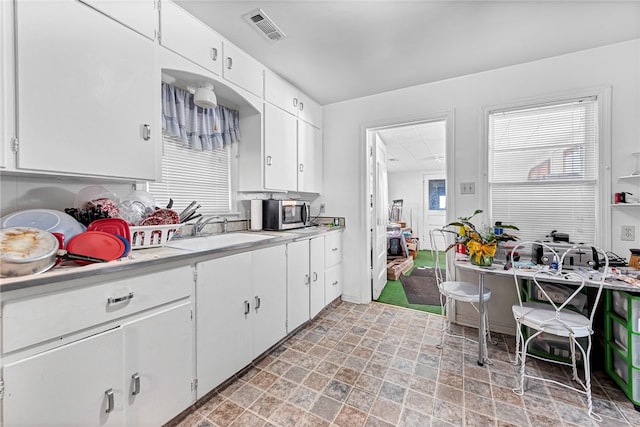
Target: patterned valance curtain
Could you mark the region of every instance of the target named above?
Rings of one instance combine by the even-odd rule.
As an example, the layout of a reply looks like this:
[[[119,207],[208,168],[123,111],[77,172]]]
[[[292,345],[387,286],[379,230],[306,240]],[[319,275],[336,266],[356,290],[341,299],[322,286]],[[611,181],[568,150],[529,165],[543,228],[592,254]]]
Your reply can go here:
[[[234,142],[238,142],[240,138],[239,117],[239,112],[220,105],[213,109],[204,109],[195,105],[193,101],[193,95],[189,92],[166,83],[162,83],[162,118],[163,132],[173,139],[194,150],[210,151],[227,146]]]

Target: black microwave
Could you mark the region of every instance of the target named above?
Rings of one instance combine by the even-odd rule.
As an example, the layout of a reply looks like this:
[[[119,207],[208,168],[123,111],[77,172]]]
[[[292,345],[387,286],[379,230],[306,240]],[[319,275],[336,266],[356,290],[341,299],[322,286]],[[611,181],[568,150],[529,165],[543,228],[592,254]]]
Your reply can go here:
[[[294,200],[276,200],[270,199],[262,201],[263,215],[263,229],[268,230],[284,230],[304,227],[308,225],[310,221],[309,212],[309,205],[307,202]]]

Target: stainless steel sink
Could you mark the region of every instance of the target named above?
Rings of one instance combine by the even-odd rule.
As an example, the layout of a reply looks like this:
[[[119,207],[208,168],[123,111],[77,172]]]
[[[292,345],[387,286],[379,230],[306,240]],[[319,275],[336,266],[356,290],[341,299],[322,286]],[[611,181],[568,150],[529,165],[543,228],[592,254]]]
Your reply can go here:
[[[234,233],[212,235],[200,237],[180,239],[174,241],[170,241],[164,246],[170,248],[181,249],[196,252],[212,250],[244,245],[251,243],[277,238],[278,236],[253,233],[239,232],[232,232]]]

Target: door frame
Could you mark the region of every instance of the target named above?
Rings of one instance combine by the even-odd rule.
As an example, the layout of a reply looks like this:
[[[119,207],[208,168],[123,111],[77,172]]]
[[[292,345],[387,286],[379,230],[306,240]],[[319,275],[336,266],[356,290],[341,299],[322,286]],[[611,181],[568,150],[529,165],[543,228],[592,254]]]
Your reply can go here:
[[[453,110],[383,121],[366,124],[362,126],[364,163],[365,164],[363,181],[364,185],[363,200],[361,207],[361,218],[365,218],[366,228],[366,243],[368,270],[369,299],[373,301],[373,273],[375,269],[373,263],[373,257],[374,249],[371,229],[375,221],[375,210],[370,210],[371,194],[375,198],[371,182],[372,164],[375,164],[375,150],[373,158],[370,158],[372,143],[372,136],[378,130],[436,121],[445,121],[446,134],[445,138],[446,176],[447,189],[446,200],[447,207],[446,214],[447,223],[452,221],[455,210],[455,190],[457,186],[454,169],[455,143],[454,131],[455,127],[455,108]]]

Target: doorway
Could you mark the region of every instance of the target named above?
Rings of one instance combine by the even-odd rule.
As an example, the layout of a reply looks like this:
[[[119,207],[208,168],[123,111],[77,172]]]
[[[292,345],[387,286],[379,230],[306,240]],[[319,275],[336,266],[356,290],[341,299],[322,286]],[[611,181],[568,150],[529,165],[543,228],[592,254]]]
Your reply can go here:
[[[429,232],[432,228],[440,227],[446,224],[448,203],[448,173],[452,172],[447,166],[452,142],[450,128],[452,120],[449,113],[420,120],[370,128],[366,128],[367,154],[367,178],[369,199],[370,249],[371,291],[373,300],[377,300],[387,283],[387,228],[390,212],[390,201],[403,200],[399,220],[406,236],[408,232],[417,242],[419,250],[430,251]]]

